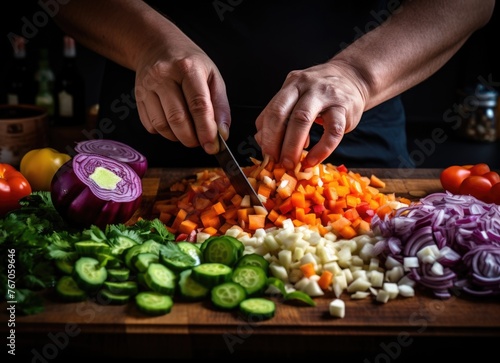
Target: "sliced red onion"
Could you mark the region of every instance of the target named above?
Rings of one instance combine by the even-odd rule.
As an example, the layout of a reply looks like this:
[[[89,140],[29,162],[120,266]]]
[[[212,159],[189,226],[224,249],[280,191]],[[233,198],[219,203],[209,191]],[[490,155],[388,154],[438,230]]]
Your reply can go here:
[[[128,165],[111,158],[96,154],[78,153],[57,171],[52,181],[51,196],[54,206],[65,220],[72,225],[86,228],[93,224],[104,229],[107,224],[119,224],[127,222],[139,207],[142,196],[142,184],[141,179],[135,171]]]
[[[118,141],[105,139],[92,139],[78,142],[74,148],[77,153],[87,153],[103,155],[127,164],[131,166],[142,179],[148,167],[148,163],[145,156],[130,146]]]
[[[482,296],[500,293],[500,205],[486,203],[468,195],[456,195],[446,192],[430,194],[418,202],[397,210],[392,216],[381,219],[377,214],[372,217],[372,229],[376,236],[382,237],[378,243],[386,242],[383,256],[401,260],[406,257],[413,257],[424,247],[435,244],[442,253],[438,260],[444,266],[443,275],[437,276],[432,273],[430,264],[421,263],[419,267],[411,269],[407,276],[423,286],[432,290],[435,296],[442,298],[451,296],[452,289],[457,288],[468,293]],[[397,240],[400,248],[389,248]]]

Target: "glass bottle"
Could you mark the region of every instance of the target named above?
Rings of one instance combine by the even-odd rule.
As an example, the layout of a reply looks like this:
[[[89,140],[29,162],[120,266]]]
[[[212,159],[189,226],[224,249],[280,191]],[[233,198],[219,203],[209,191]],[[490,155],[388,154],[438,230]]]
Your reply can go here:
[[[35,83],[33,79],[33,73],[28,64],[26,57],[26,40],[22,37],[15,37],[13,44],[13,60],[12,69],[8,70],[6,82],[7,104],[13,105],[22,104],[33,104],[35,96]]]
[[[54,120],[53,119],[55,106],[55,102],[53,92],[55,76],[50,66],[48,53],[48,49],[42,48],[40,51],[39,65],[35,77],[38,84],[38,90],[35,99],[35,104],[43,107],[47,109],[48,116],[50,121]]]
[[[63,57],[61,70],[56,78],[55,90],[56,98],[55,124],[63,126],[83,125],[85,121],[85,93],[84,80],[79,71],[76,60],[76,46],[75,41],[72,37],[64,36]]]

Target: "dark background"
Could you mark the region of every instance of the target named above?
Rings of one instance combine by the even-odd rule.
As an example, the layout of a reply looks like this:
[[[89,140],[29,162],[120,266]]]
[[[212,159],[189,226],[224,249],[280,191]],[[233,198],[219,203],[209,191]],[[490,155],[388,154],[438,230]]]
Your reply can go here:
[[[474,85],[481,79],[496,81],[495,88],[500,91],[500,81],[499,70],[500,60],[496,49],[498,42],[495,36],[498,32],[498,5],[492,19],[488,25],[475,33],[460,50],[442,69],[425,81],[403,94],[403,98],[407,113],[408,146],[417,167],[433,167],[442,168],[452,164],[469,164],[487,161],[492,168],[500,169],[500,141],[491,143],[470,141],[460,138],[445,120],[447,115],[460,101],[459,92],[468,86]],[[11,10],[2,12],[0,19],[0,103],[6,102],[4,77],[9,72],[12,61],[12,50],[8,36],[11,33],[21,34],[22,27],[37,22],[39,26],[33,27],[36,32],[27,45],[27,53],[32,72],[36,71],[40,47],[49,48],[51,66],[56,75],[62,64],[62,38],[64,34],[46,17],[41,16],[37,1],[11,3]],[[77,44],[77,60],[80,71],[85,77],[86,84],[85,101],[87,108],[98,103],[100,81],[102,74],[104,59],[98,55]],[[439,131],[445,137],[438,140],[433,135]]]

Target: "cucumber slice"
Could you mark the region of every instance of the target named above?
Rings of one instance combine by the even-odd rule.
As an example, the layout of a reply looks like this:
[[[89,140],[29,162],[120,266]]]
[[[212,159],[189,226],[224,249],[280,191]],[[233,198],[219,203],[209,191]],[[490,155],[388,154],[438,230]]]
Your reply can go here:
[[[173,300],[171,296],[151,291],[146,291],[138,293],[135,297],[136,307],[142,312],[148,315],[156,316],[161,315],[167,314],[171,311],[173,304]]]
[[[271,300],[265,298],[259,297],[255,297],[253,298],[249,298],[242,301],[239,306],[239,309],[243,316],[248,319],[252,319],[253,322],[256,319],[261,320],[265,320],[274,317],[276,308],[275,303]]]
[[[261,295],[264,291],[267,286],[267,276],[264,270],[261,267],[249,265],[245,266],[238,267],[234,270],[231,279],[232,281],[237,283],[244,287],[248,295],[248,296],[252,296]]]
[[[168,295],[173,295],[177,284],[177,277],[175,273],[161,263],[151,263],[144,274],[144,279],[147,285],[153,291]]]
[[[197,245],[193,243],[184,241],[179,241],[181,242],[177,242],[177,246],[178,246],[180,250],[189,255],[195,260],[195,265],[199,265],[202,261],[202,253],[198,245]]]
[[[80,288],[86,291],[91,292],[96,291],[102,286],[104,282],[107,278],[107,271],[105,267],[101,266],[98,260],[94,258],[90,257],[80,257],[75,263],[75,265],[72,276]]]
[[[179,248],[178,254],[168,255],[160,252],[160,260],[162,264],[163,264],[173,271],[179,273],[185,270],[190,269],[199,264],[199,259],[194,259],[191,255],[186,253]]]
[[[101,289],[98,294],[97,301],[99,304],[104,305],[122,305],[126,304],[130,301],[131,297],[131,295],[125,294],[120,294],[114,293],[107,289]]]
[[[109,245],[103,242],[99,242],[90,240],[83,241],[79,241],[74,244],[75,250],[82,256],[88,256],[93,257],[99,254],[111,254],[111,250]]]
[[[126,281],[129,279],[130,275],[130,270],[126,268],[107,268],[108,278],[109,281]]]
[[[194,280],[206,287],[211,288],[222,283],[229,281],[232,273],[232,268],[224,264],[220,263],[203,263],[194,267],[191,275]]]
[[[143,252],[136,255],[132,258],[132,263],[138,272],[144,272],[148,269],[149,264],[155,262],[155,263],[159,262],[159,258],[158,254],[156,254],[148,252]]]
[[[57,269],[61,272],[66,275],[71,275],[73,271],[74,267],[74,261],[69,261],[65,259],[59,259],[55,260],[55,265]]]
[[[60,297],[65,301],[71,302],[84,301],[88,296],[87,292],[81,289],[73,278],[69,275],[63,275],[57,282],[55,288],[56,293]]]
[[[196,300],[200,300],[208,296],[210,290],[206,287],[196,281],[191,277],[192,270],[190,269],[180,272],[179,277],[179,281],[178,283],[180,295],[186,299],[192,301]]]
[[[233,282],[227,282],[218,285],[212,288],[211,293],[211,300],[213,304],[217,307],[221,309],[229,310],[238,307],[241,302],[247,297],[246,290],[242,286],[237,283]]]
[[[117,282],[109,281],[105,281],[104,284],[107,290],[114,294],[125,295],[134,295],[138,293],[138,286],[137,282],[133,281],[125,281]]]
[[[226,236],[214,236],[216,237],[211,237],[203,243],[207,245],[203,249],[203,261],[207,263],[219,263],[224,264],[228,266],[233,267],[241,256],[243,251],[237,243],[239,243],[244,249],[244,245],[238,240],[232,237]]]
[[[243,255],[238,261],[236,265],[236,267],[244,266],[248,266],[248,265],[261,267],[268,275],[269,263],[263,256],[256,253],[251,253],[249,254]]]

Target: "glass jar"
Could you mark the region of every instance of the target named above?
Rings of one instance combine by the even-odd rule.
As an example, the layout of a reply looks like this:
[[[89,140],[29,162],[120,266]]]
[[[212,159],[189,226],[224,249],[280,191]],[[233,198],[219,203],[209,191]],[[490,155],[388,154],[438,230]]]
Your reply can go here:
[[[471,140],[487,142],[493,142],[497,140],[497,105],[498,91],[478,83],[475,87],[465,89],[460,107],[463,120],[460,130],[460,134],[464,137]]]

